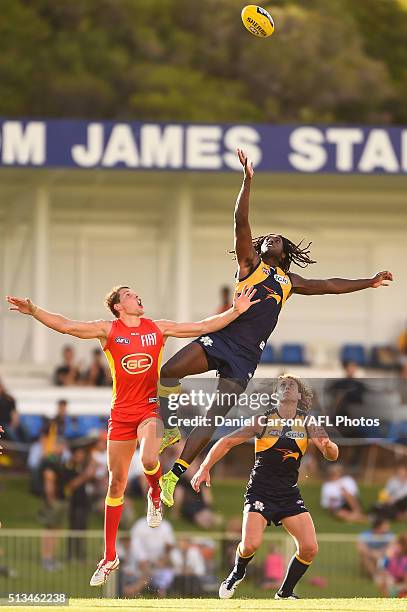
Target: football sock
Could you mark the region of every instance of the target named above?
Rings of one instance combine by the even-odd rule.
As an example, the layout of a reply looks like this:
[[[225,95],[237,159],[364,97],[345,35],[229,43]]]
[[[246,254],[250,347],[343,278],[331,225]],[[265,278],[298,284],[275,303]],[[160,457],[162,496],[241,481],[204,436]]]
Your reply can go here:
[[[174,464],[171,471],[179,478],[180,478],[180,476],[186,472],[190,465],[190,464],[181,459],[178,459]]]
[[[246,556],[242,556],[240,552],[240,548],[241,544],[239,544],[236,551],[235,564],[233,569],[233,573],[239,580],[243,578],[246,570],[246,568],[249,563],[254,557],[255,552],[250,555]]]
[[[170,405],[170,396],[175,395],[179,395],[181,392],[181,383],[174,386],[167,386],[164,381],[159,383],[158,390],[159,396],[160,414],[166,429],[171,429],[175,426],[169,423],[169,419],[171,415],[176,415],[176,408],[174,411],[174,403],[177,403],[178,408],[178,402],[171,396],[171,408]]]
[[[159,480],[162,474],[162,471],[160,461],[158,461],[156,467],[152,470],[146,470],[144,467],[144,473],[151,490],[151,498],[154,500],[159,500],[160,496]]]
[[[114,498],[107,496],[105,506],[105,521],[104,528],[105,546],[104,561],[111,561],[115,559],[116,555],[116,539],[123,508],[124,497]]]
[[[295,587],[301,578],[310,566],[311,561],[305,561],[301,559],[298,555],[294,555],[291,560],[289,564],[285,578],[278,592],[278,593],[284,597],[286,597],[292,594]]]

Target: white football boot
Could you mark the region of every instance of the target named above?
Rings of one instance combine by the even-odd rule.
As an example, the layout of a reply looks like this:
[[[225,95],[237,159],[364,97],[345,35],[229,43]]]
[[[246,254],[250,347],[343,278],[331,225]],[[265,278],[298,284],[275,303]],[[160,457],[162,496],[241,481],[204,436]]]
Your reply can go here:
[[[120,561],[116,554],[116,558],[112,561],[107,561],[101,560],[96,569],[90,580],[90,586],[100,586],[104,585],[107,581],[112,571],[116,570],[119,566]]]
[[[219,597],[222,599],[227,599],[232,598],[238,585],[242,582],[245,576],[240,579],[236,579],[235,574],[232,572],[227,579],[222,582],[219,588]]]
[[[161,523],[163,518],[162,507],[161,501],[159,499],[156,505],[150,495],[150,492],[148,492],[147,497],[147,501],[148,503],[146,520],[149,527],[154,528],[158,527]]]

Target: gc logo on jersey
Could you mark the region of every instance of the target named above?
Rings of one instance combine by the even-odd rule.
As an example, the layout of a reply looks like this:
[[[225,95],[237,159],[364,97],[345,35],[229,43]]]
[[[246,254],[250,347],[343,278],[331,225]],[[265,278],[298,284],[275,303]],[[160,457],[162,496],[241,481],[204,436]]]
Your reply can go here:
[[[153,359],[151,355],[142,353],[137,353],[133,354],[127,355],[121,359],[121,364],[124,370],[131,375],[144,373],[150,368],[153,362]]]
[[[122,337],[121,338],[120,336],[115,338],[115,342],[119,344],[130,344],[130,340],[128,338]]]

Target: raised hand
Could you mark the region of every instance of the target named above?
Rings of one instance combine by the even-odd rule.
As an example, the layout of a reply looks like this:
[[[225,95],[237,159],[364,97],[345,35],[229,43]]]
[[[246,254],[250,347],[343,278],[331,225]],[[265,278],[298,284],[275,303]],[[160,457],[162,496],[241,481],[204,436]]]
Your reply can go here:
[[[237,153],[239,158],[239,160],[243,167],[244,177],[246,179],[252,180],[254,173],[253,163],[252,162],[248,162],[248,159],[242,149],[237,149]]]
[[[250,286],[244,285],[244,286],[240,294],[235,291],[233,302],[233,308],[241,314],[245,312],[253,305],[261,301],[260,299],[252,300],[257,290],[254,286],[248,285]]]
[[[9,310],[16,311],[26,315],[32,315],[36,313],[37,308],[29,298],[19,298],[11,296],[6,296],[6,300],[10,305]]]
[[[393,276],[391,272],[389,271],[384,271],[377,273],[373,278],[371,287],[373,288],[377,288],[381,286],[388,286],[393,280]]]

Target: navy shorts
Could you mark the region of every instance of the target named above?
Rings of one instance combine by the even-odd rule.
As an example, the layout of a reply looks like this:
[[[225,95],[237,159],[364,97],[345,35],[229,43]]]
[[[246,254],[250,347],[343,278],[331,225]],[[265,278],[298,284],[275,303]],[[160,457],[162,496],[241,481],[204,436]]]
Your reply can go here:
[[[301,495],[299,487],[288,490],[286,494],[278,494],[271,496],[258,493],[252,488],[245,494],[244,513],[251,512],[256,512],[261,514],[266,519],[268,527],[272,522],[276,526],[280,526],[282,519],[303,513],[308,512]]]
[[[210,370],[217,370],[218,375],[222,378],[235,379],[245,388],[253,376],[258,364],[260,358],[251,357],[250,354],[237,344],[225,340],[217,331],[200,337],[193,341],[199,344],[204,349],[207,356]]]

